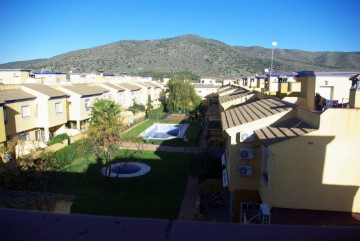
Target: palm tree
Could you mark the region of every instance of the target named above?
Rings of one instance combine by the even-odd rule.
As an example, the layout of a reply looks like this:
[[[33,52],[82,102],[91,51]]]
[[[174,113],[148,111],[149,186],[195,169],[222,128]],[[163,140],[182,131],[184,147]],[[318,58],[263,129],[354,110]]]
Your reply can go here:
[[[100,99],[95,101],[91,107],[91,119],[88,134],[94,149],[100,158],[105,160],[108,172],[108,176],[110,176],[111,165],[111,161],[114,153],[119,147],[121,140],[121,133],[123,129],[124,125],[123,125],[120,117],[121,107],[112,100]]]

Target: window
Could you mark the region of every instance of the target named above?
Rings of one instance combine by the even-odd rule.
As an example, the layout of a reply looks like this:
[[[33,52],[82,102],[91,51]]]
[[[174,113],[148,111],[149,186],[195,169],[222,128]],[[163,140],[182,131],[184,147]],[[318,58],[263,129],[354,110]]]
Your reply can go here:
[[[61,102],[57,102],[56,104],[55,102],[55,106],[56,114],[61,114],[62,112],[62,103]]]
[[[30,140],[29,135],[29,133],[27,132],[23,132],[19,134],[19,139],[22,140]]]
[[[30,117],[30,106],[28,105],[24,106],[21,107],[22,118],[26,118]]]
[[[8,123],[7,114],[7,108],[5,105],[3,108],[4,122],[4,124],[7,124]]]
[[[86,111],[90,111],[90,105],[89,107],[90,101],[90,99],[85,99],[85,107]]]

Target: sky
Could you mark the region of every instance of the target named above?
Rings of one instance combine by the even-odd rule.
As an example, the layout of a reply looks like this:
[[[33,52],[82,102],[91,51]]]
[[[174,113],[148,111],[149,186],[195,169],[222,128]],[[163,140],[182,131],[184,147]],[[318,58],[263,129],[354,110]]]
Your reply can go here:
[[[70,0],[62,0],[58,1],[50,0],[2,0],[0,6],[0,63],[43,58],[47,58],[70,51],[103,45],[121,40],[148,40],[175,37],[186,34],[195,34],[205,38],[211,38],[233,46],[259,46],[271,49],[273,40],[278,43],[277,48],[286,49],[298,49],[308,51],[329,51],[360,52],[360,20],[359,16],[360,0],[206,0]]]

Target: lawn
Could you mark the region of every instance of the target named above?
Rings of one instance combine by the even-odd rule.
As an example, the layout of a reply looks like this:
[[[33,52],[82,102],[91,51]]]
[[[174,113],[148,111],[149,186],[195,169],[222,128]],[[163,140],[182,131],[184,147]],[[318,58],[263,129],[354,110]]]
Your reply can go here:
[[[184,157],[182,153],[174,153],[143,151],[144,152],[135,154],[135,159],[151,166],[151,171],[144,176],[132,178],[112,178],[108,179],[102,176],[100,170],[104,165],[93,156],[76,160],[65,168],[63,172],[57,173],[50,181],[47,188],[47,191],[76,195],[76,199],[72,207],[72,213],[103,215],[118,216],[172,219],[176,219],[185,189]],[[132,151],[121,150],[117,154],[115,162],[121,161],[126,156],[132,153]]]

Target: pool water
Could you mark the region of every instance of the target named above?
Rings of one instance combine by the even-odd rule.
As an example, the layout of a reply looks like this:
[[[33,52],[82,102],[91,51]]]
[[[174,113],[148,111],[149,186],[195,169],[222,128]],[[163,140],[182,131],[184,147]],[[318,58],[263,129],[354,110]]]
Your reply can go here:
[[[141,170],[142,169],[138,166],[134,165],[118,165],[120,166],[116,166],[112,168],[111,167],[111,172],[118,174],[130,174],[135,173]]]
[[[184,135],[189,125],[190,124],[163,124],[155,123],[139,135],[144,139],[150,139],[155,140],[153,139],[164,140],[176,138],[182,138]]]

